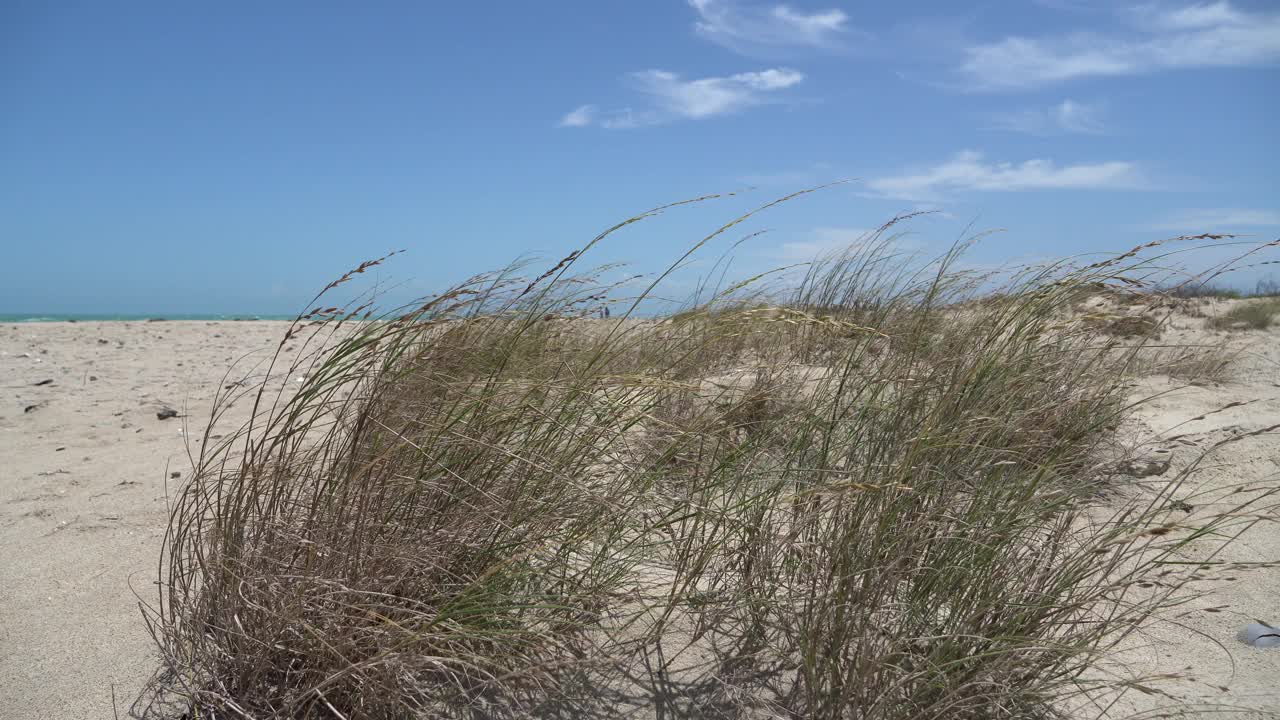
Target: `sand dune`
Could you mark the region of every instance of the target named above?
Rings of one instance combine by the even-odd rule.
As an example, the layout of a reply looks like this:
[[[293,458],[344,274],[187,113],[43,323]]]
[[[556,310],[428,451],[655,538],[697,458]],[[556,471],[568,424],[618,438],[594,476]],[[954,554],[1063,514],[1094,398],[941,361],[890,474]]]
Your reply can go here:
[[[157,557],[166,522],[166,491],[189,472],[188,451],[205,425],[214,391],[226,383],[225,368],[247,356],[265,358],[276,346],[285,324],[272,322],[85,322],[0,325],[0,363],[6,401],[0,412],[0,668],[0,715],[9,718],[111,718],[113,695],[122,715],[156,665],[137,599],[154,600]],[[1280,622],[1280,568],[1209,571],[1200,597],[1151,627],[1124,655],[1132,673],[1177,672],[1193,676],[1162,686],[1168,696],[1130,693],[1112,713],[1223,703],[1250,709],[1241,717],[1261,717],[1280,702],[1280,650],[1251,649],[1233,639],[1238,629],[1254,618]],[[1231,382],[1195,387],[1157,375],[1134,389],[1135,395],[1164,394],[1140,409],[1134,424],[1153,445],[1174,449],[1173,469],[1144,483],[1162,483],[1214,442],[1280,422],[1280,329],[1233,335],[1241,351]],[[1228,487],[1274,480],[1280,473],[1280,435],[1252,436],[1228,446],[1197,473],[1192,486],[1211,495]],[[1241,563],[1280,562],[1280,527],[1262,522],[1217,559]],[[1197,318],[1180,318],[1165,338],[1174,342],[1205,342],[1214,338]],[[1192,514],[1222,506],[1205,502],[1187,489]],[[178,410],[178,418],[158,419],[164,407]],[[1232,401],[1246,404],[1209,415]],[[1189,552],[1210,552],[1211,541]]]

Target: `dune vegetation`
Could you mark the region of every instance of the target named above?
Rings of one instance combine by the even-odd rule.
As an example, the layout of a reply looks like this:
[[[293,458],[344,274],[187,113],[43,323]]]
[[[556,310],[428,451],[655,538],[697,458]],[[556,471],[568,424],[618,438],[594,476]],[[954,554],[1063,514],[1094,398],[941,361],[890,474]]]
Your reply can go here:
[[[1211,318],[1207,321],[1210,328],[1222,330],[1265,330],[1275,323],[1280,314],[1280,297],[1270,297],[1259,299],[1252,299],[1236,305],[1221,315]]]
[[[189,718],[613,717],[1030,718],[1097,710],[1138,683],[1093,671],[1099,658],[1177,597],[1196,568],[1170,559],[1191,538],[1239,532],[1228,512],[1187,525],[1170,498],[1181,477],[1150,494],[1116,495],[1114,433],[1129,412],[1128,382],[1150,365],[1151,333],[1110,332],[1071,309],[1084,292],[1133,297],[1144,286],[1145,262],[1130,252],[1099,262],[1053,263],[998,277],[961,270],[962,246],[930,262],[911,263],[893,252],[893,222],[856,247],[818,260],[790,285],[761,278],[716,290],[674,314],[639,317],[636,311],[666,276],[618,285],[581,266],[590,247],[639,216],[618,225],[546,272],[495,271],[395,312],[322,306],[299,318],[285,343],[313,343],[284,390],[265,384],[222,400],[257,403],[254,423],[218,439],[213,416],[192,476],[174,497],[160,573],[160,598],[146,613],[164,662],[149,699]],[[740,217],[702,242],[732,233]]]

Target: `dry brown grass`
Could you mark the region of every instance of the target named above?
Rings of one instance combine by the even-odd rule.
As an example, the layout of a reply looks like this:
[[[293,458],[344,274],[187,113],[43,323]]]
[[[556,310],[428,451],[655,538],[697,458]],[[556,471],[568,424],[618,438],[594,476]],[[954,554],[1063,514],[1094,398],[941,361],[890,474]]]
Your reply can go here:
[[[1280,314],[1280,298],[1246,299],[1227,311],[1206,321],[1208,327],[1219,330],[1265,330],[1269,328]]]
[[[767,309],[744,287],[669,319],[586,320],[611,290],[590,273],[573,275],[578,253],[530,282],[509,271],[482,276],[412,308],[357,324],[335,309],[313,331],[327,338],[296,395],[260,398],[258,421],[201,456],[194,476],[175,498],[152,624],[164,662],[154,694],[193,718],[612,717],[643,709],[654,717],[1018,718],[1055,716],[1067,697],[1123,690],[1081,679],[1097,657],[1169,602],[1186,575],[1163,561],[1188,538],[1219,525],[1166,532],[1163,523],[1177,479],[1160,495],[1096,518],[1097,450],[1125,414],[1125,383],[1138,369],[1144,334],[1129,342],[1062,318],[1061,308],[1085,288],[1119,282],[1130,267],[1119,262],[1045,268],[1013,278],[982,303],[969,303],[976,280],[952,269],[956,252],[913,270],[873,243],[817,262],[796,290]],[[1131,593],[1159,573],[1161,592]]]

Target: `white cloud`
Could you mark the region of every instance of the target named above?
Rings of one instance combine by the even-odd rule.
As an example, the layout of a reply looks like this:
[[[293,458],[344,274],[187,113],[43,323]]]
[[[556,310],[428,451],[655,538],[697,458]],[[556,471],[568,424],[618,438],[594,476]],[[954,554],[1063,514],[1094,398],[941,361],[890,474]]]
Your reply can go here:
[[[1067,99],[1056,105],[1045,109],[1029,109],[1013,112],[996,114],[993,118],[993,124],[995,128],[1035,135],[1049,135],[1063,133],[1097,134],[1103,132],[1100,107]]]
[[[1280,13],[1251,13],[1238,10],[1227,1],[1171,7],[1165,4],[1147,4],[1129,13],[1134,25],[1124,34],[1077,33],[1039,38],[1009,37],[994,43],[975,45],[965,49],[967,57],[959,70],[978,89],[1011,89],[1035,87],[1081,77],[1132,75],[1180,68],[1250,66],[1267,64],[1280,60]]]
[[[609,129],[627,129],[661,123],[661,116],[653,111],[637,112],[630,108],[626,108],[610,112],[608,116],[600,119],[600,126]]]
[[[848,32],[848,15],[841,10],[833,8],[814,12],[798,11],[787,5],[761,6],[747,5],[736,0],[687,0],[698,16],[695,26],[696,31],[704,37],[736,51],[750,54],[772,48],[805,47],[816,48],[833,48],[838,46],[842,36]]]
[[[641,91],[649,95],[664,109],[677,116],[694,119],[729,113],[764,102],[764,93],[788,88],[802,81],[804,76],[800,72],[784,69],[770,69],[760,72],[749,72],[726,77],[715,77],[684,81],[677,74],[658,70],[652,70],[634,74],[633,78]]]
[[[597,106],[589,104],[582,105],[563,116],[559,123],[559,127],[584,127],[590,125],[595,119],[598,112]]]
[[[628,108],[601,114],[592,106],[583,106],[565,116],[561,122],[562,126],[580,127],[592,124],[611,129],[622,129],[663,123],[678,119],[702,119],[736,112],[773,101],[769,94],[792,87],[803,81],[804,74],[785,68],[772,68],[761,71],[741,73],[730,76],[684,80],[678,74],[662,70],[649,70],[632,74],[629,79],[636,89],[650,99],[652,107],[638,111]]]
[[[1198,209],[1182,211],[1148,226],[1152,230],[1186,233],[1210,232],[1223,229],[1280,226],[1280,211],[1257,209],[1231,208],[1218,208],[1214,209]]]
[[[1222,25],[1247,23],[1247,16],[1236,10],[1230,2],[1220,1],[1212,3],[1192,5],[1173,9],[1166,9],[1154,4],[1143,5],[1135,8],[1134,13],[1138,19],[1158,28],[1178,30],[1206,28]]]
[[[871,236],[872,230],[855,228],[822,227],[813,229],[808,240],[783,243],[771,255],[777,259],[787,262],[809,262],[820,256],[864,243]]]
[[[1118,161],[1057,167],[1051,160],[1034,159],[1019,163],[985,163],[982,154],[975,151],[962,151],[946,162],[914,174],[905,174],[874,179],[867,183],[868,188],[878,195],[917,201],[935,201],[948,191],[1018,191],[1048,189],[1136,189],[1145,185],[1138,168],[1133,163]]]
[[[1050,113],[1051,118],[1063,131],[1078,133],[1094,133],[1101,132],[1102,128],[1098,109],[1094,106],[1077,102],[1067,99],[1052,109]]]

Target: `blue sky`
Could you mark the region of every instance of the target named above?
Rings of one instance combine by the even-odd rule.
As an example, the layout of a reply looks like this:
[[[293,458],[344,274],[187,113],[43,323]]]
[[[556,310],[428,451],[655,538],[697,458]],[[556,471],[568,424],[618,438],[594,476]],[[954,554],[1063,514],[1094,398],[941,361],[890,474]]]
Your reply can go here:
[[[0,312],[291,312],[345,268],[391,249],[408,249],[383,272],[409,292],[427,292],[526,254],[555,260],[616,220],[655,205],[710,192],[756,188],[734,198],[672,212],[630,229],[601,247],[596,261],[631,260],[639,271],[652,270],[737,212],[802,187],[843,178],[852,181],[790,203],[743,228],[772,230],[740,248],[735,267],[744,271],[804,259],[906,210],[941,210],[912,224],[911,244],[926,250],[947,246],[968,227],[1004,229],[974,250],[975,264],[1125,248],[1160,236],[1229,230],[1268,240],[1280,236],[1280,2],[1094,2],[1090,0],[1007,0],[982,3],[692,0],[529,3],[30,3],[10,0],[0,16]]]

